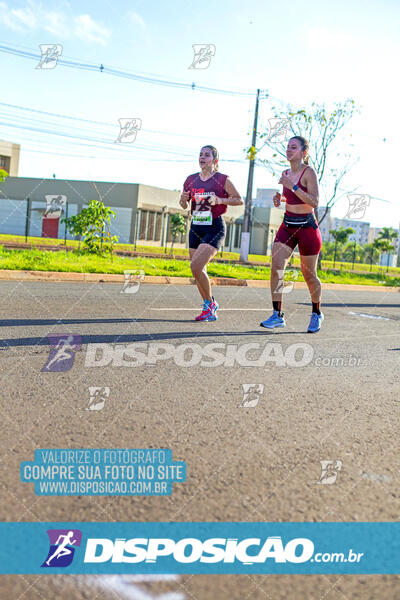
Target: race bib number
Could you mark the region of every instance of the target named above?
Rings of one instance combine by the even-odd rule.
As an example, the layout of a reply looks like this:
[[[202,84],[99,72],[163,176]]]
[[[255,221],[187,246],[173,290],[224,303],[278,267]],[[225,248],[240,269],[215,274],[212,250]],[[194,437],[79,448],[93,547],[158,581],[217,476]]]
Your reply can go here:
[[[211,210],[208,210],[204,211],[194,211],[193,214],[193,218],[192,223],[198,225],[211,225],[212,223],[212,215]]]

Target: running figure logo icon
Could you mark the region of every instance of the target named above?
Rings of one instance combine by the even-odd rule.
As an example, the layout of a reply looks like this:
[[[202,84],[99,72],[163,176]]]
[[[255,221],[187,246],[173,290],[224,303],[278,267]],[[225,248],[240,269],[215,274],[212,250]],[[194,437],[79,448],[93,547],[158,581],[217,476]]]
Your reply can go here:
[[[41,566],[45,568],[51,567],[56,568],[69,566],[72,563],[75,551],[74,547],[79,547],[82,539],[82,532],[79,530],[57,529],[51,529],[47,531],[50,543],[49,551],[47,557]]]
[[[192,69],[205,69],[209,67],[211,60],[211,58],[215,55],[216,47],[214,44],[193,44],[192,46],[194,53],[192,64],[187,68]]]
[[[64,372],[70,370],[73,365],[75,357],[75,352],[81,349],[81,344],[82,340],[80,335],[64,334],[48,334],[48,338],[51,346],[49,355],[46,365],[40,370],[43,372]]]
[[[137,133],[137,131],[141,129],[142,125],[142,120],[139,118],[121,118],[118,119],[120,126],[120,131],[118,136],[114,143],[131,143],[135,141]]]
[[[208,211],[212,205],[215,205],[216,201],[216,197],[215,192],[201,192],[195,193],[193,198],[195,203],[195,211],[197,212]]]
[[[88,407],[84,410],[90,410],[95,411],[102,410],[104,407],[106,398],[108,398],[110,393],[110,387],[95,387],[89,386],[89,392],[90,398]]]
[[[242,384],[243,390],[243,397],[241,407],[249,408],[250,407],[254,407],[258,405],[260,395],[262,395],[264,390],[264,384]]]
[[[141,270],[136,269],[134,270],[124,270],[124,285],[120,293],[136,293],[139,291],[140,283],[144,280],[145,274],[144,270],[140,269]]]
[[[298,280],[299,272],[296,270],[286,270],[277,269],[278,279],[278,283],[275,289],[274,288],[274,293],[289,293],[293,290],[294,286],[294,282]]]
[[[365,215],[366,209],[370,204],[371,196],[364,194],[348,194],[347,197],[349,204],[348,212],[346,214],[344,218],[362,219]]]
[[[330,485],[335,483],[337,479],[338,473],[342,468],[342,461],[338,460],[332,461],[334,460],[320,460],[321,468],[321,474],[318,484],[325,484]]]
[[[39,69],[52,69],[56,67],[58,59],[62,55],[63,46],[60,44],[39,44],[41,52],[41,58],[39,64],[34,68]]]
[[[59,218],[66,206],[67,198],[65,195],[45,195],[46,204],[46,208],[45,212],[43,216],[49,218]]]
[[[289,125],[289,120],[280,118],[273,118],[269,119],[268,118],[269,126],[268,140],[273,140],[273,142],[285,142],[287,138]]]

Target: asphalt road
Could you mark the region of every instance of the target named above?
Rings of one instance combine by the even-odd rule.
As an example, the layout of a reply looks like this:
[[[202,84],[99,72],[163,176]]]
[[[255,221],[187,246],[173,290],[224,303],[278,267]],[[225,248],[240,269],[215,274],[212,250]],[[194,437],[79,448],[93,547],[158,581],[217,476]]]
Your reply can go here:
[[[200,309],[199,295],[193,286],[142,285],[133,293],[121,293],[122,286],[114,284],[42,283],[1,282],[0,356],[1,370],[1,521],[398,521],[400,517],[399,460],[399,420],[400,294],[384,292],[326,291],[323,298],[324,324],[319,334],[306,334],[311,309],[306,291],[295,289],[283,297],[287,328],[269,332],[258,325],[270,312],[267,290],[220,286],[214,290],[221,309],[216,323],[197,323],[193,319]],[[178,600],[245,599],[325,599],[394,599],[400,596],[399,576],[238,576],[181,576],[166,581],[140,582],[124,578],[47,576],[3,576],[0,581],[0,597],[51,600],[58,598],[117,598]],[[175,484],[170,497],[64,497],[36,496],[32,484],[19,481],[19,462],[32,459],[35,448],[86,448],[170,448],[174,459],[187,462],[187,482]],[[41,371],[49,361],[49,334],[79,335],[81,344],[69,369],[62,372]],[[93,410],[89,387],[110,388],[101,410]],[[141,345],[141,364],[135,366],[132,343]],[[332,461],[330,475],[324,472],[320,461]]]

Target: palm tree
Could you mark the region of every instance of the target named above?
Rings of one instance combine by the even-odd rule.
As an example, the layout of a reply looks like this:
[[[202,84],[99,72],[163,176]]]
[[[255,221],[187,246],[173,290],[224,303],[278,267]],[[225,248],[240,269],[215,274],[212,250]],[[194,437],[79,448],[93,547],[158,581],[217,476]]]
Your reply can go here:
[[[380,241],[386,242],[390,245],[384,244],[382,247],[382,251],[388,253],[387,270],[388,270],[390,254],[395,248],[391,243],[394,239],[398,238],[397,232],[391,227],[383,227],[379,233],[377,239]]]
[[[173,251],[173,247],[176,240],[179,234],[184,235],[186,232],[186,226],[184,217],[180,213],[176,213],[171,215],[170,219],[172,243],[171,244],[170,254],[172,255]]]
[[[335,265],[337,253],[337,245],[339,244],[343,244],[347,242],[349,235],[350,235],[356,231],[354,229],[349,227],[350,228],[343,229],[345,228],[341,227],[337,230],[330,230],[329,233],[331,234],[335,241],[334,259],[334,263],[333,268],[335,268]]]
[[[393,245],[386,239],[381,238],[381,239],[374,240],[377,242],[379,250],[384,253],[387,253],[387,268],[386,272],[388,272],[389,266],[390,253],[395,249],[394,245]]]
[[[379,249],[375,242],[378,240],[375,240],[374,243],[369,243],[364,245],[363,248],[363,260],[366,262],[368,259],[370,262],[370,271],[372,271],[372,264],[378,260],[379,256]]]
[[[380,240],[385,240],[389,241],[389,244],[391,242],[398,237],[398,235],[396,231],[391,227],[383,227],[379,233],[377,239]]]

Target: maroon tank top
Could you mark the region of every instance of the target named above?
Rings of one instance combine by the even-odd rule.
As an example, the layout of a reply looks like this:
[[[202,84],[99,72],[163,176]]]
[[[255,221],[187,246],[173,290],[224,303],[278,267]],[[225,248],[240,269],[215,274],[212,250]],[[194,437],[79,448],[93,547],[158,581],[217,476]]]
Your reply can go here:
[[[296,194],[289,189],[285,187],[283,187],[283,195],[287,200],[286,204],[289,205],[293,205],[306,204],[306,203],[296,196]],[[299,188],[306,192],[307,192],[307,188],[301,184],[300,185],[300,181],[306,169],[310,167],[307,166],[306,167],[302,172],[296,184],[300,187]]]
[[[214,192],[217,197],[224,198],[228,198],[229,194],[224,190],[225,183],[228,176],[218,172],[215,172],[212,177],[205,181],[200,180],[200,173],[196,173],[188,176],[184,183],[184,191],[190,191],[191,207],[191,214],[195,210],[203,211],[204,210],[211,210],[213,218],[220,216],[227,211],[227,204],[222,204],[211,206],[206,197],[196,208],[196,203],[194,199],[194,194],[205,194],[208,192]]]

